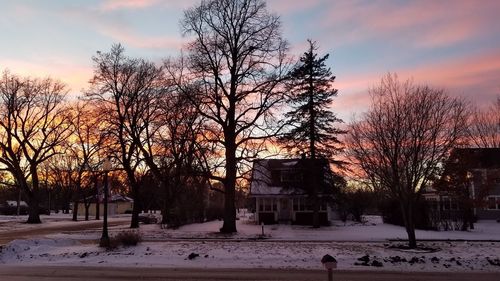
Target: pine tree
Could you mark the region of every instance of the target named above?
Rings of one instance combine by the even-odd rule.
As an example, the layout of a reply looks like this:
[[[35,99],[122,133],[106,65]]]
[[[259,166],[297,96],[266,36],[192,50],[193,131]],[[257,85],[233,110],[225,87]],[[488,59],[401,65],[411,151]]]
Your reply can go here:
[[[330,68],[324,65],[329,56],[328,54],[318,58],[316,42],[308,40],[309,48],[302,56],[297,64],[289,73],[290,82],[286,88],[289,95],[287,103],[291,109],[285,116],[289,130],[281,136],[281,140],[289,151],[299,154],[308,158],[301,161],[308,172],[303,178],[313,207],[313,227],[320,227],[319,210],[320,203],[319,193],[326,193],[336,183],[324,181],[328,178],[340,178],[329,170],[329,163],[342,163],[338,161],[334,161],[333,156],[340,151],[340,142],[336,136],[345,132],[335,127],[335,123],[343,122],[329,108],[333,98],[337,96],[337,89],[332,88],[335,79]],[[325,177],[325,172],[329,173],[330,177]]]
[[[329,53],[322,57],[318,58],[316,42],[308,40],[309,46],[309,50],[303,54],[298,63],[289,73],[290,82],[287,87],[289,97],[287,104],[291,107],[291,111],[286,113],[287,122],[290,130],[282,135],[281,140],[290,151],[304,155],[311,159],[324,158],[332,160],[332,158],[340,149],[341,144],[336,135],[346,133],[333,125],[342,122],[329,108],[333,98],[337,96],[337,89],[333,89],[333,83],[336,77],[332,75],[331,69],[325,65],[325,61],[329,58]]]

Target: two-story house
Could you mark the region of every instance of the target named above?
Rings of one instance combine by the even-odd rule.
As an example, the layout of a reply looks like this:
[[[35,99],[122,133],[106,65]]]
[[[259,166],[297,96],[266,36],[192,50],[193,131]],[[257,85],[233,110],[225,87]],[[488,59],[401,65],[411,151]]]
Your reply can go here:
[[[311,193],[314,189],[318,198],[316,201],[319,206],[319,217],[321,224],[327,225],[335,215],[330,206],[331,199],[332,195],[325,191],[324,187],[329,173],[331,173],[328,163],[322,160],[316,160],[315,168],[321,171],[314,174],[315,180],[311,181],[310,160],[302,159],[259,159],[254,161],[253,166],[250,190],[250,196],[255,199],[256,215],[256,222],[268,224],[278,223],[310,225],[313,219],[313,205],[314,201]],[[309,185],[312,181],[316,183],[316,189]]]
[[[440,187],[438,183],[434,189],[429,189],[423,195],[428,201],[432,201],[435,208],[441,211],[452,212],[456,212],[461,211],[461,205],[464,205],[464,197],[470,200],[465,200],[471,206],[474,217],[480,220],[500,220],[500,148],[461,148],[453,150],[444,168],[444,172],[440,180],[441,183],[445,183],[445,188]]]

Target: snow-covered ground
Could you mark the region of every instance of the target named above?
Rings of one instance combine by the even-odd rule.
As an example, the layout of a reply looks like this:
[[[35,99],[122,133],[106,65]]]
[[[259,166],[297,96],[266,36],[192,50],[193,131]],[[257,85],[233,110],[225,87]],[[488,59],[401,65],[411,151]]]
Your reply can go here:
[[[91,265],[155,267],[238,268],[286,268],[321,269],[320,258],[327,253],[337,258],[339,269],[372,269],[406,271],[500,271],[500,223],[486,221],[477,223],[475,231],[459,232],[417,231],[417,239],[440,240],[468,240],[466,241],[424,241],[422,245],[438,250],[433,252],[404,251],[390,246],[403,243],[389,240],[406,239],[404,228],[396,226],[383,224],[377,217],[369,217],[366,225],[349,222],[345,225],[339,222],[332,226],[315,229],[307,227],[284,225],[264,226],[264,237],[261,236],[261,226],[253,224],[245,215],[237,223],[239,233],[233,235],[220,235],[217,230],[223,225],[221,221],[187,225],[175,230],[169,229],[161,229],[159,225],[141,225],[140,232],[144,241],[135,247],[123,247],[110,251],[98,248],[94,240],[100,237],[99,230],[89,230],[78,233],[68,232],[49,235],[44,238],[25,240],[16,240],[0,249],[0,264],[23,265]],[[128,230],[125,225],[111,228],[111,235]],[[54,217],[48,223],[63,224]],[[383,265],[376,268],[372,265]]]

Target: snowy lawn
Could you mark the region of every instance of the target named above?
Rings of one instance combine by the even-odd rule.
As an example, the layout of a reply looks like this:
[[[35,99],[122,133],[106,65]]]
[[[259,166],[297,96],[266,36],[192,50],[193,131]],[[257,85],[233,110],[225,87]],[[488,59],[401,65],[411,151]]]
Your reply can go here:
[[[417,238],[425,240],[470,240],[468,241],[424,241],[423,245],[438,250],[434,252],[403,251],[389,246],[405,242],[389,242],[389,240],[407,239],[404,228],[392,225],[383,224],[379,217],[369,217],[366,224],[336,222],[333,226],[316,229],[302,226],[282,225],[269,225],[264,227],[265,236],[261,237],[261,226],[253,224],[246,215],[237,221],[238,233],[233,235],[224,235],[217,233],[223,222],[217,221],[187,225],[177,229],[163,229],[158,225],[142,225],[139,231],[144,241],[135,247],[122,247],[109,251],[98,248],[95,241],[100,237],[100,230],[96,229],[77,232],[67,232],[48,235],[44,238],[14,241],[2,248],[0,254],[0,264],[21,265],[98,265],[156,267],[236,268],[284,268],[321,269],[320,258],[327,253],[337,258],[340,269],[372,269],[406,271],[500,271],[500,243],[492,240],[500,240],[500,223],[489,221],[477,222],[475,230],[466,232],[456,231],[451,232],[417,231]],[[48,225],[61,225],[72,224],[71,217],[54,217],[42,218]],[[1,219],[2,227],[11,226],[17,228],[32,227],[15,220]],[[117,226],[110,229],[111,237],[122,231],[130,230],[125,226]],[[130,217],[122,217],[115,220],[126,220]]]
[[[321,269],[320,258],[327,253],[337,258],[339,269],[369,269],[407,271],[500,271],[499,249],[500,243],[496,242],[427,242],[425,245],[442,249],[436,252],[430,253],[407,252],[389,248],[388,244],[377,242],[295,242],[273,241],[247,241],[243,242],[229,241],[196,241],[144,242],[134,247],[123,247],[109,251],[98,248],[95,244],[82,244],[74,239],[53,239],[16,240],[3,248],[0,254],[0,264],[17,265],[67,265],[157,267],[227,268],[284,268]]]

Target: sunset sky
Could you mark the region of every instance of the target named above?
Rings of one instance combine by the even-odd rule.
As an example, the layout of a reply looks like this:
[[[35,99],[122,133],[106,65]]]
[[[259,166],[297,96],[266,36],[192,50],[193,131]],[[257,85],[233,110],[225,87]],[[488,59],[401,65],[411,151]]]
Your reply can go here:
[[[500,92],[500,0],[442,1],[382,1],[284,0],[267,0],[269,10],[281,16],[285,38],[290,42],[291,54],[298,56],[305,50],[307,38],[318,41],[323,53],[328,52],[331,56],[328,62],[337,78],[336,86],[340,91],[333,107],[345,121],[349,121],[353,113],[360,113],[367,107],[369,100],[367,89],[378,82],[381,76],[388,72],[398,72],[401,78],[413,77],[416,82],[444,88],[451,94],[465,97],[481,105],[491,103]],[[163,58],[179,54],[183,44],[189,39],[181,36],[179,25],[183,10],[196,4],[198,0],[169,1],[153,0],[0,0],[0,31],[2,38],[0,46],[0,70],[8,69],[17,74],[58,78],[69,85],[72,94],[77,94],[85,87],[92,74],[91,56],[98,50],[107,51],[113,43],[123,43],[129,55],[143,57],[160,62]]]

